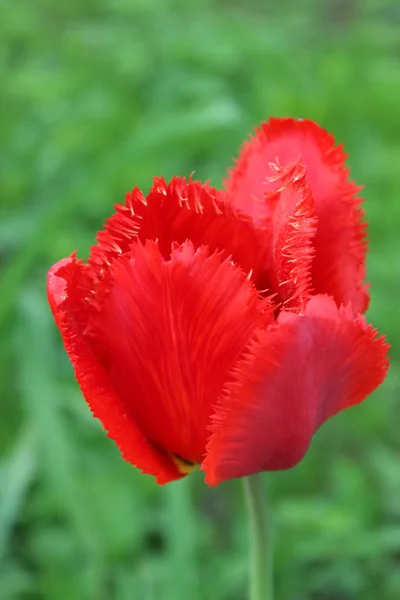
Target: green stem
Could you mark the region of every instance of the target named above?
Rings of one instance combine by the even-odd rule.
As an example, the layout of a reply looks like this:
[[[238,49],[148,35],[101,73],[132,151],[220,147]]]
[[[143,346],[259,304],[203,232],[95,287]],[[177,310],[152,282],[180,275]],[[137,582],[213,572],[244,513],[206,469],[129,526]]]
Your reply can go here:
[[[272,543],[269,519],[267,513],[267,504],[265,494],[264,478],[260,473],[243,479],[245,493],[249,517],[251,546],[250,565],[250,600],[273,600],[272,561]]]

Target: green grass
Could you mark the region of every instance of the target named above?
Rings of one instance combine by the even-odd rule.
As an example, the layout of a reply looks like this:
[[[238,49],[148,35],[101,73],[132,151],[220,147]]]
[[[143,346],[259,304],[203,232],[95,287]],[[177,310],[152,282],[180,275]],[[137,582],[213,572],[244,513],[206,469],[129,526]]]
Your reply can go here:
[[[366,403],[333,419],[319,431],[305,460],[293,471],[267,476],[276,527],[276,587],[278,600],[397,600],[400,596],[400,311],[399,189],[400,129],[399,9],[394,1],[312,1],[142,0],[71,0],[62,4],[46,0],[0,0],[0,27],[3,41],[0,52],[1,194],[0,211],[0,599],[7,600],[245,600],[247,580],[247,527],[239,482],[230,482],[212,490],[204,486],[200,473],[163,489],[125,463],[85,406],[46,304],[45,277],[48,266],[75,249],[84,257],[109,210],[136,184],[147,190],[154,175],[190,174],[219,184],[233,154],[252,126],[271,115],[308,117],[319,121],[345,143],[354,179],[364,184],[370,236],[368,272],[373,297],[368,317],[392,342],[392,367],[386,383]]]

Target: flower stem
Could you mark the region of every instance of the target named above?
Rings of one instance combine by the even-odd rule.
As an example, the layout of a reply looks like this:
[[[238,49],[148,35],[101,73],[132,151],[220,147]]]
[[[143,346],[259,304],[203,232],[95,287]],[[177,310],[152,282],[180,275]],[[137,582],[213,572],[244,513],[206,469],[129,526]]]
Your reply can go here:
[[[269,519],[267,513],[267,502],[266,502],[264,481],[261,474],[257,474],[243,479],[245,495],[248,509],[250,530],[251,547],[250,564],[250,600],[273,600],[272,561],[272,543]]]

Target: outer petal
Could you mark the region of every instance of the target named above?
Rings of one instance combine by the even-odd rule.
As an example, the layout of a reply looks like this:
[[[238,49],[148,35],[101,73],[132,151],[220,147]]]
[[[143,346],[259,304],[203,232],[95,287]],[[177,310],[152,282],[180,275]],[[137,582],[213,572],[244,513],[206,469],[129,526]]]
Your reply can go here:
[[[316,292],[332,295],[338,304],[351,301],[355,312],[362,312],[367,309],[368,299],[364,283],[366,246],[365,239],[365,226],[362,221],[363,213],[360,208],[361,200],[356,196],[361,189],[348,179],[348,170],[345,166],[346,157],[341,146],[335,146],[335,139],[313,121],[287,118],[280,119],[272,118],[266,123],[262,123],[255,136],[243,145],[237,164],[231,171],[226,186],[229,203],[235,208],[253,217],[256,224],[268,229],[271,216],[268,204],[262,200],[266,192],[274,191],[280,186],[279,169],[300,161],[306,166],[306,177],[315,201],[318,230],[314,241],[316,250],[312,271],[313,284]]]
[[[164,260],[155,242],[149,242],[145,246],[135,244],[128,255],[113,265],[109,295],[98,318],[97,338],[106,353],[105,363],[110,377],[129,414],[153,443],[190,463],[201,463],[209,433],[207,428],[213,407],[227,380],[227,376],[251,337],[255,328],[266,322],[271,322],[273,307],[265,300],[260,299],[255,288],[243,272],[220,253],[209,254],[205,247],[195,250],[191,242],[173,248],[170,260]]]
[[[214,416],[213,433],[208,446],[208,453],[203,465],[208,483],[214,485],[226,479],[249,475],[258,471],[287,469],[298,463],[306,453],[314,433],[324,421],[338,412],[362,401],[384,380],[388,368],[387,345],[383,337],[377,337],[377,332],[367,325],[361,315],[354,318],[351,307],[337,309],[333,299],[326,296],[315,296],[309,302],[303,315],[282,312],[277,323],[264,330],[259,330],[245,357],[240,360],[234,371],[234,380],[227,388]]]
[[[259,232],[254,229],[253,224],[227,206],[225,202],[225,195],[208,185],[191,179],[187,182],[185,178],[175,177],[167,184],[163,178],[156,178],[147,199],[137,187],[126,196],[125,205],[117,205],[115,214],[109,219],[104,230],[97,235],[97,245],[92,248],[89,263],[98,269],[106,267],[117,258],[129,252],[131,245],[139,241],[144,244],[147,240],[157,241],[161,252],[165,260],[170,257],[173,242],[180,244],[190,239],[196,249],[202,245],[208,246],[212,252],[216,250],[224,251],[226,256],[231,256],[243,269],[246,273],[253,272],[253,277],[257,277],[258,271],[266,267],[265,245]]]
[[[90,291],[85,289],[88,275],[87,268],[73,256],[62,260],[53,267],[48,274],[47,287],[49,302],[56,323],[61,333],[66,350],[73,365],[74,371],[84,396],[95,417],[99,419],[108,432],[108,436],[114,440],[121,451],[124,458],[139,468],[145,473],[156,476],[160,484],[180,478],[181,474],[170,457],[156,449],[145,437],[129,413],[123,401],[111,384],[107,375],[96,357],[83,333],[86,315],[86,295]]]
[[[315,211],[314,201],[305,178],[305,168],[298,163],[280,172],[281,188],[276,192],[268,194],[268,203],[271,209],[273,227],[272,246],[278,294],[283,301],[284,308],[295,310],[300,310],[309,298],[312,288],[311,271],[314,252],[313,239],[315,235],[317,221],[314,215]]]

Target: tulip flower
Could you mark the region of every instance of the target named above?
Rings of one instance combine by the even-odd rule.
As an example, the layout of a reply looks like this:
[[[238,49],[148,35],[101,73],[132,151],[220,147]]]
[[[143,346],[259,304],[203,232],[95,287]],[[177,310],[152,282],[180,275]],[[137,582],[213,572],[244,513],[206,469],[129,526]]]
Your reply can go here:
[[[168,183],[156,177],[147,197],[136,187],[105,224],[85,263],[73,254],[54,265],[48,275],[48,300],[87,404],[120,449],[124,458],[162,484],[184,477],[198,467],[204,470],[206,482],[212,486],[233,478],[293,467],[303,458],[316,431],[329,417],[362,401],[383,382],[388,368],[387,343],[363,318],[369,299],[365,278],[366,239],[358,187],[350,181],[343,151],[323,129],[309,120],[273,119],[262,125],[245,145],[221,192],[191,179],[175,177]],[[253,600],[273,596],[259,569],[254,576]],[[260,503],[251,483],[247,485],[250,508],[256,521]],[[263,559],[263,542],[256,542],[254,564]]]

